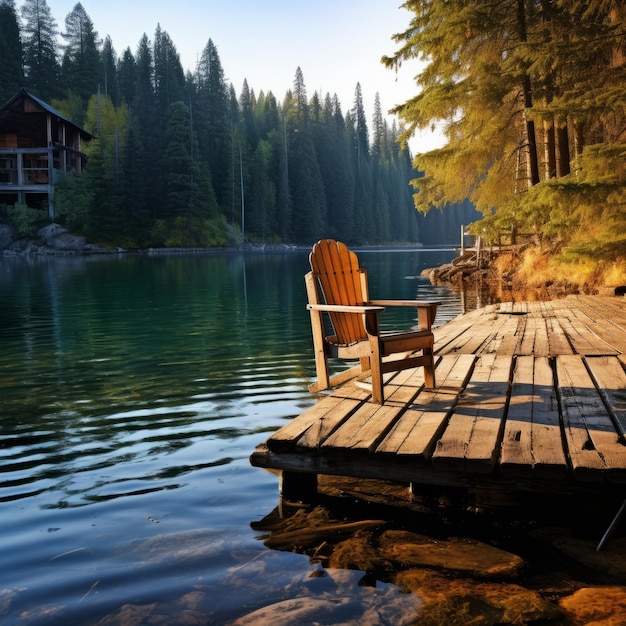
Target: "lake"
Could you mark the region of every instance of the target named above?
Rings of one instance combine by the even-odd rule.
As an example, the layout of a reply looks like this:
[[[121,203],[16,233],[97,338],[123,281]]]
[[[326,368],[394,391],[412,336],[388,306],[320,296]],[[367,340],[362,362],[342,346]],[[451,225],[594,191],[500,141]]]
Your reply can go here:
[[[278,501],[278,477],[249,465],[249,454],[272,432],[316,402],[307,389],[315,374],[303,277],[309,266],[306,252],[254,254],[218,253],[205,255],[35,258],[0,258],[0,552],[0,623],[5,624],[93,624],[194,623],[225,624],[271,603],[300,597],[312,567],[308,556],[267,549],[252,526],[273,511]],[[463,312],[462,297],[419,276],[422,269],[451,261],[453,250],[414,251],[364,251],[358,256],[369,272],[371,297],[442,300],[437,325]],[[416,322],[412,310],[403,309],[385,324],[409,327]],[[263,563],[263,580],[259,580],[250,564]],[[156,605],[162,622],[153,617]]]

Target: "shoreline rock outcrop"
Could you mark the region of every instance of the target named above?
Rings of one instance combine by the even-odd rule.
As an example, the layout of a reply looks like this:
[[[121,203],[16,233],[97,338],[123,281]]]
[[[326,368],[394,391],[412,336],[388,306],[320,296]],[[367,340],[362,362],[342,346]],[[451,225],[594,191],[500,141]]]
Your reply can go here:
[[[108,254],[121,252],[124,250],[103,247],[95,244],[88,243],[84,236],[74,235],[62,226],[56,223],[52,223],[40,229],[37,233],[37,239],[19,237],[14,228],[7,224],[0,224],[0,249],[5,257],[18,256],[82,255],[91,254]]]

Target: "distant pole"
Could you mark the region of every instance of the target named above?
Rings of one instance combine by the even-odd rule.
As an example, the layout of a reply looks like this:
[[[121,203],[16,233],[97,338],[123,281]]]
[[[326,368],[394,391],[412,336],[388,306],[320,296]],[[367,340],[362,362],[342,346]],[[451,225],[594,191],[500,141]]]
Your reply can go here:
[[[245,239],[245,211],[244,188],[243,172],[242,157],[242,151],[240,146],[240,174],[241,196],[241,222],[242,244]]]
[[[115,166],[116,178],[118,177],[119,171],[119,143],[118,128],[116,124],[115,129]]]
[[[461,247],[461,256],[463,255],[465,251],[464,240],[464,225],[461,225],[460,241]]]
[[[97,98],[97,126],[99,134],[102,134],[102,119],[101,100],[101,96],[100,85],[98,85]]]

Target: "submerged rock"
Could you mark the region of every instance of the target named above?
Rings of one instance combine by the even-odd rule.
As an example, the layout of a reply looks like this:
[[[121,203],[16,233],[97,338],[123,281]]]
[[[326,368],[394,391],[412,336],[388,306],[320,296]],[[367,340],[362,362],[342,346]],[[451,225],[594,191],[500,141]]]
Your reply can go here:
[[[363,572],[328,569],[324,571],[326,576],[332,580],[333,585],[314,595],[307,595],[276,602],[255,610],[233,621],[228,622],[228,626],[258,626],[271,624],[273,626],[307,626],[311,624],[333,624],[345,626],[382,626],[390,623],[396,626],[407,626],[416,623],[422,603],[414,594],[401,593],[395,585],[381,584],[375,587],[362,586]]]
[[[541,597],[539,593],[515,584],[484,582],[479,582],[469,579],[451,579],[431,570],[420,569],[402,572],[396,576],[395,582],[406,590],[416,593],[424,602],[424,606],[419,615],[419,626],[465,626],[469,624],[484,626],[494,626],[498,624],[528,624],[541,621],[559,620],[564,615],[558,606]]]
[[[125,551],[139,563],[150,563],[185,564],[206,559],[217,553],[222,553],[236,548],[238,544],[236,537],[226,535],[218,530],[199,529],[178,533],[162,534],[147,539]]]
[[[620,586],[600,587],[584,588],[561,600],[560,605],[568,612],[569,622],[573,626],[620,626],[626,623],[626,587]]]
[[[390,565],[384,562],[374,544],[371,534],[362,534],[350,538],[337,544],[329,557],[328,567],[337,568],[355,569],[364,571],[385,570],[390,569]]]
[[[402,567],[425,567],[452,571],[481,578],[504,577],[517,576],[525,562],[519,556],[473,539],[462,539],[438,540],[411,532],[389,530],[380,537],[380,552],[382,557]]]

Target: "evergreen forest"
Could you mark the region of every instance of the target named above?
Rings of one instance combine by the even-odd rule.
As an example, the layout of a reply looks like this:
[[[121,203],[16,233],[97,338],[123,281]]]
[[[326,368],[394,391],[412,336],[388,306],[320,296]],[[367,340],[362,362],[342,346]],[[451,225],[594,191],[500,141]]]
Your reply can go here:
[[[414,165],[424,176],[414,179],[416,205],[421,212],[469,199],[484,217],[472,225],[474,233],[492,241],[533,241],[536,256],[527,260],[527,275],[537,274],[540,255],[549,257],[548,271],[553,279],[557,271],[580,284],[626,284],[626,4],[621,0],[407,0],[403,5],[413,14],[406,30],[393,36],[398,49],[382,60],[388,67],[398,69],[408,60],[422,60],[415,96],[395,109],[404,125],[402,136],[406,138],[417,129],[439,127],[447,140],[442,148],[416,156]]]
[[[372,121],[366,119],[360,85],[356,82],[353,105],[344,115],[337,95],[307,94],[303,72],[296,67],[293,86],[280,101],[270,90],[257,92],[245,81],[239,93],[227,82],[216,45],[209,39],[193,72],[183,70],[174,41],[158,25],[151,40],[144,34],[133,52],[129,47],[118,55],[109,36],[101,40],[84,7],[77,2],[60,29],[45,0],[25,0],[18,12],[13,0],[0,0],[0,102],[6,102],[22,87],[95,136],[84,148],[89,160],[83,175],[69,176],[55,184],[54,205],[55,221],[95,242],[127,248],[224,246],[242,242],[309,243],[321,237],[336,237],[353,244],[403,242],[449,243],[457,240],[459,224],[476,219],[473,207],[465,201],[435,220],[422,218],[415,209],[409,181],[416,176],[408,148],[399,139],[402,130],[383,113],[377,94]],[[35,230],[48,217],[47,207],[20,207],[6,211],[23,232]]]

